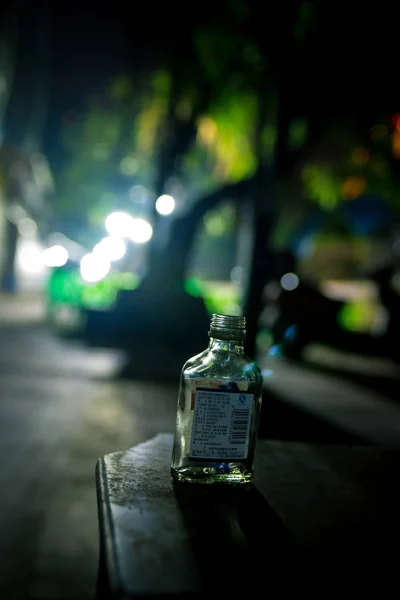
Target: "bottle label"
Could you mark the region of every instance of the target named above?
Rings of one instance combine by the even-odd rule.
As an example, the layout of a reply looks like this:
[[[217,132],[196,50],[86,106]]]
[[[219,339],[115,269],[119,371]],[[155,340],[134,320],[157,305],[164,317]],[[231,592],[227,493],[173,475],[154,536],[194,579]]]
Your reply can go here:
[[[219,390],[207,388],[197,387],[195,392],[193,422],[190,450],[190,457],[194,459],[198,458],[205,459],[224,459],[229,460],[246,459],[248,452],[253,401],[254,395],[243,391]]]

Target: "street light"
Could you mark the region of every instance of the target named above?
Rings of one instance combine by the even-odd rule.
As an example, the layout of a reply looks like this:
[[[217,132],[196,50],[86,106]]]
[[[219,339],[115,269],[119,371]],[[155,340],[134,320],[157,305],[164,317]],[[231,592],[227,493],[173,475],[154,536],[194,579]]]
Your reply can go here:
[[[110,270],[110,261],[102,256],[97,255],[93,253],[89,253],[82,258],[80,262],[80,272],[82,277],[86,282],[93,283],[97,282],[105,278]]]
[[[130,215],[126,213],[122,212],[114,212],[107,217],[105,221],[105,226],[108,233],[112,236],[123,238],[129,238],[133,226],[134,228],[134,218]]]
[[[129,214],[121,212],[115,212],[106,217],[105,226],[110,235],[121,238],[127,238],[136,243],[145,243],[149,241],[153,234],[153,229],[150,223],[144,219],[138,218],[134,218]]]
[[[20,267],[25,273],[32,274],[41,274],[44,270],[43,253],[41,248],[34,242],[30,242],[23,245],[23,247],[19,250],[18,255],[18,262]]]
[[[97,244],[95,246],[93,249],[93,254],[101,256],[110,261],[117,261],[121,259],[125,255],[126,251],[126,245],[124,241],[119,237],[107,236]]]
[[[17,227],[18,231],[23,237],[30,238],[34,238],[37,232],[37,226],[34,220],[30,218],[26,217],[23,217],[18,223]]]
[[[133,219],[134,222],[130,231],[130,235],[129,236],[132,241],[139,244],[143,243],[147,243],[151,238],[153,234],[153,229],[151,225],[146,220],[142,219]]]
[[[174,211],[175,207],[175,199],[170,195],[164,194],[159,197],[156,202],[155,206],[158,213],[164,216],[170,215]]]
[[[61,245],[54,245],[44,250],[43,255],[43,263],[48,267],[60,267],[66,264],[68,260],[69,256],[68,251]]]
[[[287,272],[289,273],[284,274],[281,279],[280,281],[281,287],[287,291],[292,291],[298,287],[299,283],[299,279],[297,275],[291,272]]]

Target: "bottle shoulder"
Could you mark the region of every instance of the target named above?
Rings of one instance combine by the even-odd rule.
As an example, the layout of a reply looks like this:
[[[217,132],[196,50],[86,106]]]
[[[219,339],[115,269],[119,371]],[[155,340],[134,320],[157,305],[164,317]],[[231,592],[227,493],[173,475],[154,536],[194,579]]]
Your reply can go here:
[[[207,349],[188,360],[184,365],[182,371],[183,378],[197,378],[201,377],[208,378],[222,378],[242,380],[256,382],[262,382],[262,375],[257,363],[244,354],[240,354],[235,352],[215,351]]]

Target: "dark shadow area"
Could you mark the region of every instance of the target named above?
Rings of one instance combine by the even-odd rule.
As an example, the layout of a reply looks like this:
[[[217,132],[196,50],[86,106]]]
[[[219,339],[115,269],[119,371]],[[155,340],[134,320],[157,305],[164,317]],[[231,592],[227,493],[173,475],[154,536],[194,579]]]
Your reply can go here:
[[[261,411],[259,433],[259,438],[264,438],[277,439],[320,444],[338,444],[355,445],[366,444],[367,442],[324,421],[316,416],[301,410],[289,404],[284,397],[272,392],[268,389],[264,389],[263,396],[263,402]]]
[[[161,343],[154,345],[147,343],[137,345],[136,349],[131,349],[126,354],[126,359],[124,364],[118,374],[117,378],[135,381],[166,383],[176,383],[178,394],[179,379],[183,364],[192,356],[187,350],[187,345],[182,347],[176,347],[166,343]]]
[[[255,592],[266,587],[265,573],[268,569],[268,585],[278,585],[281,591],[292,588],[293,581],[285,576],[286,569],[299,570],[299,551],[291,535],[281,520],[262,495],[254,486],[233,487],[228,489],[177,483],[173,486],[186,527],[190,534],[190,541],[198,569],[201,592],[211,591],[228,594],[235,593]]]
[[[137,291],[121,293],[115,310],[106,313],[98,311],[87,311],[85,326],[82,336],[83,341],[90,346],[116,348],[124,350],[127,356],[127,361],[120,374],[121,378],[157,381],[178,381],[182,366],[188,359],[206,348],[209,341],[207,334],[209,327],[209,316],[201,299],[192,297],[183,291],[148,290],[142,285]]]

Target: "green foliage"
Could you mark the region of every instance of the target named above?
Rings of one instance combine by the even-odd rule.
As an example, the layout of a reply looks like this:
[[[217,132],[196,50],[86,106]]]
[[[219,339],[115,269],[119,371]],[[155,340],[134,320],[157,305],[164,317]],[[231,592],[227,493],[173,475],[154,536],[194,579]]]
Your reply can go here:
[[[293,28],[294,37],[299,41],[304,40],[310,30],[315,24],[315,11],[312,2],[308,1],[304,1],[299,3],[298,13],[296,21]]]
[[[65,125],[63,139],[65,149],[70,158],[58,178],[57,212],[64,215],[77,215],[93,226],[101,225],[105,215],[118,204],[115,185],[126,189],[126,197],[132,183],[140,183],[151,189],[157,174],[157,163],[160,146],[171,133],[167,118],[172,91],[171,74],[165,70],[151,73],[147,83],[140,91],[135,89],[132,81],[125,77],[118,78],[104,93],[89,104],[86,110]],[[183,161],[180,176],[193,193],[209,188],[225,181],[237,181],[254,173],[257,163],[253,145],[257,118],[258,102],[255,93],[233,82],[215,93],[208,112],[196,120],[197,133]],[[177,116],[184,121],[190,118],[199,93],[186,79],[175,105]],[[223,36],[216,41],[218,48],[222,46],[225,50],[219,58],[219,69],[223,70],[233,48],[229,36]],[[201,31],[199,35],[200,45],[204,42]],[[204,32],[205,40],[210,35],[214,39],[210,32]]]
[[[339,130],[333,131],[328,131],[319,153],[305,163],[302,169],[302,180],[305,192],[311,200],[315,201],[323,210],[332,211],[341,201],[351,201],[365,194],[378,196],[396,211],[400,210],[399,196],[400,192],[400,182],[390,166],[387,150],[380,141],[372,141],[368,149],[360,143],[362,136],[362,132],[355,129],[351,132]]]
[[[308,124],[307,120],[303,119],[296,119],[291,122],[289,130],[289,135],[288,144],[291,149],[297,150],[303,146],[307,138],[308,128]]]
[[[334,170],[329,165],[319,164],[307,164],[304,168],[302,174],[302,178],[307,192],[310,198],[317,202],[323,209],[328,210],[334,209],[340,201],[341,193],[341,182]]]
[[[262,154],[263,158],[266,163],[270,163],[273,157],[277,136],[277,128],[275,123],[273,124],[268,124],[264,126],[261,136],[261,140]]]
[[[260,164],[273,167],[278,134],[279,85],[287,86],[289,100],[285,106],[289,128],[288,139],[278,147],[287,147],[287,155],[307,149],[289,176],[297,180],[297,189],[291,198],[292,210],[285,204],[285,211],[298,214],[293,206],[305,197],[317,203],[323,210],[333,211],[343,199],[350,201],[365,191],[381,195],[394,206],[399,207],[399,196],[383,152],[390,143],[389,135],[376,141],[376,151],[369,152],[367,161],[353,161],[352,154],[361,146],[359,129],[351,123],[335,129],[327,120],[322,136],[325,144],[323,148],[307,148],[308,135],[312,128],[314,115],[298,104],[295,94],[291,95],[293,74],[284,73],[278,78],[276,67],[280,64],[264,36],[268,30],[255,25],[258,7],[243,0],[226,0],[228,25],[218,14],[203,15],[202,26],[196,25],[187,37],[194,43],[185,57],[170,52],[176,62],[150,72],[140,84],[127,75],[119,76],[71,122],[65,123],[63,141],[69,160],[58,177],[56,210],[64,215],[78,215],[94,227],[103,225],[104,217],[124,198],[127,202],[130,188],[138,183],[150,189],[154,187],[165,142],[174,138],[183,122],[194,137],[172,164],[174,170],[167,177],[178,176],[192,197],[227,182],[236,182],[253,175]],[[284,43],[297,52],[295,64],[300,65],[306,43],[316,31],[318,3],[304,0],[279,11],[274,22],[273,6],[269,5],[271,39],[279,41],[279,31],[285,32]],[[205,227],[211,237],[222,236],[231,227],[229,218],[222,208],[206,217]],[[293,222],[282,229],[285,239]],[[278,196],[277,205],[283,204]]]
[[[219,237],[224,235],[231,234],[234,232],[236,220],[236,212],[234,206],[229,202],[221,205],[214,209],[207,212],[204,218],[204,229],[207,234],[212,237]]]
[[[203,148],[206,149],[207,166],[211,170],[216,182],[223,181],[238,181],[254,173],[257,163],[257,159],[254,152],[253,144],[256,122],[257,100],[255,94],[229,88],[210,108],[209,114],[198,120],[197,149],[197,155],[201,154]]]
[[[250,8],[247,2],[243,0],[226,0],[226,4],[235,16],[242,21],[245,21],[250,15]]]
[[[239,37],[234,35],[231,31],[222,25],[213,24],[203,28],[199,28],[194,35],[194,43],[199,57],[199,61],[206,77],[211,80],[217,80],[222,77],[230,69],[233,60],[241,46],[241,41]]]
[[[153,73],[148,90],[134,93],[134,87],[130,77],[118,77],[101,96],[92,101],[82,113],[75,116],[74,120],[65,122],[63,133],[63,144],[69,160],[57,176],[57,188],[58,192],[56,210],[58,214],[70,217],[78,217],[80,221],[92,226],[103,225],[105,216],[123,200],[128,201],[130,181],[149,183],[153,173],[151,161],[155,151],[158,132],[165,114],[170,86],[170,77],[166,72],[161,71]],[[125,196],[114,193],[122,187],[125,191]]]

